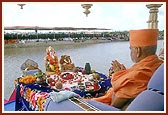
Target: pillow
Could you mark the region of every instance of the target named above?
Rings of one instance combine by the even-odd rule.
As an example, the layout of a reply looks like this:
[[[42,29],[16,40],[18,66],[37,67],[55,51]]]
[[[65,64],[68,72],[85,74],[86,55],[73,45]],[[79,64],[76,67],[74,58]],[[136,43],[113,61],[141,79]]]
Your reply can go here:
[[[62,101],[66,100],[76,95],[74,94],[76,93],[69,91],[65,90],[65,91],[56,92],[52,92],[50,93],[50,97],[53,101],[58,103]]]

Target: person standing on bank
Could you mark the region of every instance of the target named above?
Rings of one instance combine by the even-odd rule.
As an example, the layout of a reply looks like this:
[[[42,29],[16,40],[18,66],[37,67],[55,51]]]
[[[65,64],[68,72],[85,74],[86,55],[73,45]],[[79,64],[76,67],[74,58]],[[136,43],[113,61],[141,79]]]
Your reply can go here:
[[[144,90],[147,89],[147,85],[151,77],[155,71],[163,62],[162,60],[158,59],[158,57],[156,54],[157,45],[158,33],[158,29],[143,29],[139,30],[130,30],[130,55],[132,60],[135,64],[131,67],[128,69],[122,64],[121,64],[116,60],[112,61],[112,65],[110,71],[112,72],[111,77],[111,81],[112,87],[107,91],[105,95],[97,98],[91,98],[91,100],[94,100],[111,105],[120,109],[125,110],[126,108],[133,99],[140,93]]]

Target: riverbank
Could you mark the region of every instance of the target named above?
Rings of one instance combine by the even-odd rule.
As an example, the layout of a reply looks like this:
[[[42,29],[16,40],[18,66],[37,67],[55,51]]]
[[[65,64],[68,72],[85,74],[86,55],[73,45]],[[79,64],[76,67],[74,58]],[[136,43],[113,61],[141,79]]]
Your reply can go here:
[[[114,41],[111,40],[88,40],[84,41],[83,42],[81,41],[73,42],[75,41],[56,41],[42,42],[34,42],[22,43],[10,44],[6,44],[5,43],[4,48],[20,48],[35,47],[42,47],[52,45],[50,46],[57,45],[65,45],[80,44],[78,45],[83,44],[89,44],[104,43],[109,43]]]

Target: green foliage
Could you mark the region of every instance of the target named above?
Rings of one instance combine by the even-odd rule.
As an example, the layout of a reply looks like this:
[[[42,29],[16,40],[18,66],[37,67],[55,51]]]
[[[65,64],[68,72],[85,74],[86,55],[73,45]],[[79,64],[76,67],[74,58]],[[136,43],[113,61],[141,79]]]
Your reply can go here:
[[[97,37],[102,37],[106,38],[122,40],[129,40],[129,32],[127,31],[116,31],[112,32],[108,32],[94,33],[90,33],[90,34],[82,32],[79,33],[75,32],[68,32],[64,33],[66,32],[50,33],[52,32],[44,33],[25,33],[27,34],[23,33],[24,34],[20,33],[6,33],[5,31],[4,36],[4,40],[15,39],[23,40],[30,39],[48,39],[48,38],[52,40],[53,39],[59,40],[63,40],[63,38],[77,38],[79,39],[83,37],[85,38],[89,38],[92,39],[94,37],[99,38]],[[163,39],[164,35],[164,30],[160,31],[159,32],[159,38],[157,39]]]

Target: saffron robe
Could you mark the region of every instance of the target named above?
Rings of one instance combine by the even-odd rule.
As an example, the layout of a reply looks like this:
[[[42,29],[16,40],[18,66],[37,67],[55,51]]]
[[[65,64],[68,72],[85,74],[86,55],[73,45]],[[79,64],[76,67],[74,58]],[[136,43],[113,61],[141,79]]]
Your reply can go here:
[[[156,70],[163,62],[164,61],[159,60],[157,56],[158,55],[152,55],[145,58],[139,62],[134,64],[131,68],[124,70],[122,70],[113,74],[112,75],[111,84],[112,82],[112,87],[107,91],[105,95],[97,98],[92,98],[92,100],[94,100],[111,105],[112,101],[112,96],[114,93],[116,97],[121,98],[134,98],[140,93],[144,90],[147,89],[147,85],[151,77]]]

